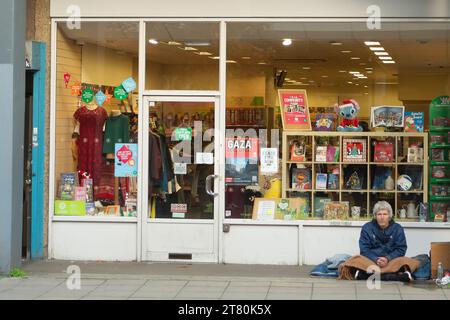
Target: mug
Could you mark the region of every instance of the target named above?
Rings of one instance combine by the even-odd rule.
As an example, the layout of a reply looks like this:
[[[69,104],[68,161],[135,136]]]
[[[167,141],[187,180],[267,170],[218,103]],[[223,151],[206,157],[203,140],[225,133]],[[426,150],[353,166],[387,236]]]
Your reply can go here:
[[[360,217],[361,209],[361,207],[357,206],[352,206],[351,209],[351,214],[352,218],[356,218],[355,219]]]
[[[406,210],[405,208],[401,208],[403,209],[398,210],[398,217],[402,219],[406,218]]]

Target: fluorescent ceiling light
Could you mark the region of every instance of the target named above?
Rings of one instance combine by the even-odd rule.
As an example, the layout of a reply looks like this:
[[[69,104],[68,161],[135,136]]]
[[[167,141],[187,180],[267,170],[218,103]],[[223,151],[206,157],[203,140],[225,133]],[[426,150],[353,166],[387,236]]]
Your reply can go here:
[[[310,67],[302,67],[302,69],[306,70],[310,70],[312,68]]]
[[[376,82],[377,85],[396,85],[399,83],[395,82]]]
[[[323,78],[327,78],[329,76],[325,75],[320,76]]]
[[[383,63],[388,64],[393,64],[396,62],[392,60],[383,60]]]
[[[366,85],[363,87],[368,88],[368,86]]]
[[[355,84],[355,86],[359,86],[359,84]]]
[[[349,71],[350,74],[358,74],[361,72],[355,71]]]
[[[370,47],[370,50],[373,51],[384,51],[386,50],[382,47]]]
[[[347,82],[348,84],[352,84],[354,82],[348,81]]]
[[[302,77],[299,79],[303,80],[307,80],[307,78],[306,77]]]
[[[361,58],[357,57],[351,57],[352,60],[358,60]]]
[[[339,70],[339,73],[346,73],[348,71],[344,70]]]
[[[368,46],[380,46],[380,42],[374,41],[365,41],[364,44]]]
[[[379,59],[382,60],[392,60],[392,57],[388,56],[380,56]]]
[[[367,79],[367,76],[361,76],[358,78],[363,79]]]
[[[226,60],[226,63],[238,63],[234,60]]]
[[[373,68],[371,67],[367,67],[364,69],[369,70],[373,70]]]
[[[212,44],[208,41],[188,41],[190,42],[185,42],[185,45],[190,46],[209,46]]]
[[[265,65],[268,63],[264,62],[258,62],[259,65]]]
[[[169,45],[181,45],[181,43],[174,41],[170,41],[166,43]]]
[[[213,55],[211,53],[204,51],[200,51],[202,52],[194,52],[195,54],[207,56]]]
[[[182,50],[187,51],[197,51],[197,49],[189,46],[185,46],[187,47],[178,47]]]
[[[381,52],[374,52],[375,55],[380,56],[385,56],[390,55],[388,53],[383,51],[384,52],[379,51]]]
[[[152,44],[156,45],[157,43],[158,45],[158,41],[155,39],[149,39],[149,43]]]
[[[367,91],[365,94],[364,92],[364,95],[368,95]]]
[[[216,56],[212,57],[207,57],[211,59],[216,60],[220,59],[220,57],[219,56]]]
[[[245,56],[246,57],[241,57],[241,59],[247,60],[251,59],[251,57]]]
[[[350,53],[353,51],[348,50],[345,50],[341,51],[341,53]]]
[[[331,41],[330,43],[331,45],[335,45],[338,46],[343,44],[341,42]]]
[[[284,39],[283,39],[282,43],[284,46],[288,46],[292,44],[292,40],[288,38]]]
[[[316,81],[313,80],[311,80],[307,82],[313,83]]]
[[[369,70],[365,72],[368,74],[370,74],[374,72],[370,70]]]

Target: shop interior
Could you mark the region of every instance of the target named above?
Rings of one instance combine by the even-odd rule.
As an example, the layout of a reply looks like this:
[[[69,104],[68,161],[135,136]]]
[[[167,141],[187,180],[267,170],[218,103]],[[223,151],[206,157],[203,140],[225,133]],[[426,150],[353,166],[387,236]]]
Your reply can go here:
[[[317,146],[326,145],[340,148],[343,140],[335,131],[339,121],[334,106],[350,99],[357,101],[359,108],[358,118],[363,132],[381,132],[372,128],[372,106],[403,106],[405,112],[423,112],[424,132],[428,130],[431,119],[429,108],[431,100],[450,93],[450,23],[384,23],[380,30],[369,30],[365,23],[297,22],[229,22],[227,28],[226,126],[236,131],[226,139],[250,141],[244,134],[249,129],[267,129],[267,137],[258,136],[252,148],[277,148],[278,170],[269,174],[262,172],[260,161],[237,160],[235,153],[225,153],[225,218],[255,219],[255,204],[261,199],[307,199],[302,203],[305,215],[295,218],[324,219],[323,213],[316,210],[320,201],[348,202],[350,207],[361,207],[357,218],[370,219],[370,208],[376,200],[386,200],[392,204],[399,218],[406,218],[400,208],[416,207],[427,199],[428,188],[424,163],[419,160],[405,166],[408,147],[417,146],[427,155],[428,138],[424,136],[410,137],[383,135],[366,137],[367,149],[377,143],[391,143],[396,149],[390,163],[376,164],[371,153],[364,163],[346,165],[340,161],[316,162]],[[131,77],[138,84],[139,25],[135,22],[83,22],[80,30],[71,30],[63,23],[58,23],[57,48],[56,138],[55,199],[67,205],[67,201],[77,201],[83,205],[69,212],[63,208],[60,215],[99,215],[136,216],[137,198],[137,175],[116,177],[114,167],[114,143],[137,143],[138,91],[135,87],[123,96],[115,95],[115,88]],[[156,104],[149,109],[149,148],[155,157],[149,156],[149,207],[146,214],[150,218],[213,219],[213,199],[205,191],[205,178],[214,170],[211,164],[197,163],[194,153],[181,152],[176,148],[184,143],[192,144],[196,135],[202,134],[214,127],[214,103],[166,102]],[[219,22],[146,22],[146,90],[219,90]],[[333,131],[327,136],[314,135],[306,133],[290,135],[285,146],[282,140],[283,123],[278,94],[279,89],[306,89],[311,125],[314,133],[317,114],[332,114]],[[406,193],[388,192],[384,185],[388,176],[392,176],[396,185],[401,175],[413,176],[412,186]],[[337,175],[338,192],[318,188],[312,173]],[[292,183],[305,166],[311,168],[309,179],[314,188],[306,192]],[[303,146],[308,164],[283,163],[283,156],[290,160],[290,154],[297,145]],[[107,97],[101,106],[95,98],[88,102],[82,100],[84,89],[91,89],[95,95],[101,90]],[[91,133],[83,132],[81,121],[96,121]],[[378,193],[375,177],[387,174]],[[202,147],[213,153],[210,141],[203,141]],[[201,133],[195,126],[196,121],[202,122]],[[392,132],[403,133],[403,128],[395,128]],[[97,112],[86,119],[81,116]],[[450,191],[450,183],[442,186]],[[173,210],[180,203],[184,208]],[[283,169],[288,173],[283,181]],[[351,188],[352,182],[360,188]]]

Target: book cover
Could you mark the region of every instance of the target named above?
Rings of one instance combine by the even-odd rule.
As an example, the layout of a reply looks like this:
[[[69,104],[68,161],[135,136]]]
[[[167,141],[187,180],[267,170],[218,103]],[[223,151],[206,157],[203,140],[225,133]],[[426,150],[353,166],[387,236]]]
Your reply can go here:
[[[96,214],[96,212],[95,203],[93,202],[86,202],[85,205],[86,211],[86,215],[88,215],[92,216]]]
[[[82,179],[82,186],[85,187],[86,197],[86,202],[94,202],[93,187],[93,179],[91,178],[84,178],[86,179]]]
[[[404,128],[404,106],[382,106],[378,107],[371,107],[371,117],[372,127],[378,127],[382,126],[387,127],[397,127]]]
[[[324,210],[325,204],[331,201],[331,199],[327,197],[320,197],[316,196],[315,198],[314,196],[314,216],[316,217],[323,218],[324,214]]]
[[[331,190],[335,190],[339,189],[339,174],[335,174],[331,173],[332,174],[328,174],[327,187],[327,188]]]
[[[326,162],[327,160],[327,146],[317,146],[316,151],[316,162]]]
[[[60,178],[60,199],[63,200],[74,200],[74,196],[75,188],[78,184],[78,176],[77,172],[68,172],[66,173],[61,173]]]
[[[365,162],[366,160],[366,143],[367,143],[366,139],[350,139],[344,138],[343,141],[343,161],[346,162]]]
[[[444,150],[442,149],[432,149],[431,152],[431,160],[440,161],[444,161]]]
[[[77,200],[86,201],[86,191],[84,186],[75,186],[74,189],[74,200]]]
[[[342,202],[333,201],[326,203],[324,207],[324,219],[329,220],[345,220],[349,218],[349,203],[347,202]]]
[[[332,131],[333,129],[333,125],[335,117],[335,115],[330,113],[320,113],[316,115],[316,119],[314,129],[314,131]]]
[[[306,161],[306,155],[305,157],[306,151],[306,147],[304,142],[298,141],[296,140],[292,142],[290,153],[290,160],[293,161]]]
[[[424,130],[424,112],[405,112],[404,117],[404,131],[407,132],[423,132]]]
[[[317,173],[316,176],[316,189],[319,190],[326,190],[327,186],[327,174],[319,173]]]
[[[327,148],[327,152],[326,161],[329,162],[339,162],[339,148],[336,146],[328,146]]]
[[[411,148],[408,148],[407,162],[415,163],[419,163],[423,162],[423,148],[413,147],[409,147]]]
[[[374,162],[391,162],[393,161],[394,149],[394,144],[391,142],[380,142],[376,141],[374,147]]]
[[[311,189],[311,169],[309,168],[293,168],[292,173],[292,188],[297,189]]]

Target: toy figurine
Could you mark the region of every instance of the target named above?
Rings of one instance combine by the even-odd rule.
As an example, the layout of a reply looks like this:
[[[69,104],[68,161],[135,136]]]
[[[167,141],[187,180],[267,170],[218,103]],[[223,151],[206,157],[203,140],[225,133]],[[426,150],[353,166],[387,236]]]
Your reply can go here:
[[[338,127],[337,126],[337,131],[352,131],[350,132],[362,131],[362,127],[359,124],[358,118],[357,116],[359,112],[360,108],[359,104],[353,99],[343,100],[343,104],[340,105],[336,104],[335,106],[335,110],[338,114],[338,115],[342,117],[341,121]]]

